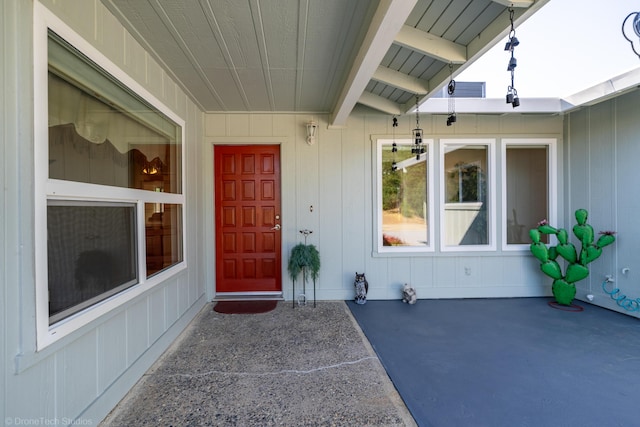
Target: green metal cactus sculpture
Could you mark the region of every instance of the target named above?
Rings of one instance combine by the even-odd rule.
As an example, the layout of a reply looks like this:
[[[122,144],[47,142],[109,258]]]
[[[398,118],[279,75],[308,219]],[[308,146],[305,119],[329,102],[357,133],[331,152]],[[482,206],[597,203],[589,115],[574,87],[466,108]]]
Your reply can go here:
[[[579,209],[574,213],[577,223],[573,228],[574,235],[581,242],[581,249],[579,254],[574,245],[568,241],[568,232],[564,229],[557,229],[549,225],[546,220],[541,221],[535,229],[531,229],[529,233],[532,243],[530,247],[531,252],[541,263],[540,267],[542,272],[553,279],[552,292],[558,304],[570,306],[576,294],[575,283],[587,277],[590,273],[587,265],[599,257],[602,252],[602,248],[611,244],[615,241],[614,231],[601,231],[598,240],[594,244],[594,230],[587,222],[588,212],[584,209]],[[540,241],[542,234],[555,235],[558,241],[557,246],[548,246]],[[563,275],[561,265],[557,262],[558,256],[567,261],[567,268]]]

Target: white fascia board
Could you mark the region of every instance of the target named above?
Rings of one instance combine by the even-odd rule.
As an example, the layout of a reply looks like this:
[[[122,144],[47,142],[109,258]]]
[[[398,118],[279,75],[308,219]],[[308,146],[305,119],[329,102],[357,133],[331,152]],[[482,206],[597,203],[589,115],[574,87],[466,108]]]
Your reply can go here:
[[[632,70],[572,95],[564,98],[520,98],[521,105],[515,108],[505,102],[505,98],[455,98],[455,112],[462,114],[483,114],[532,113],[563,114],[584,106],[589,106],[640,88],[640,67]],[[448,114],[449,108],[449,98],[429,98],[420,105],[420,113],[443,114]]]
[[[520,106],[513,108],[511,104],[507,104],[504,98],[455,98],[455,110],[456,114],[496,114],[519,113],[538,113],[557,114],[562,112],[562,101],[558,98],[521,98],[521,102]],[[449,114],[449,98],[431,98],[424,102],[420,107],[420,113],[443,114]]]
[[[563,100],[570,106],[566,109],[572,109],[582,106],[586,106],[595,104],[622,94],[629,91],[637,88],[640,84],[640,67],[620,75],[567,97]]]

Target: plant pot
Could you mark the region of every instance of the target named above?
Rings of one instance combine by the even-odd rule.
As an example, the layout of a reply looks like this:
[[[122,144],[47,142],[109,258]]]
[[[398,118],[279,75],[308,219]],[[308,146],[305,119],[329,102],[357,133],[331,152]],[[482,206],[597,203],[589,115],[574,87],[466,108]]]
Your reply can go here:
[[[300,243],[293,247],[291,253],[288,265],[288,269],[290,277],[294,281],[301,272],[304,272],[303,280],[309,279],[309,275],[315,282],[318,276],[320,267],[320,258],[319,253],[314,245],[309,244],[309,245]]]

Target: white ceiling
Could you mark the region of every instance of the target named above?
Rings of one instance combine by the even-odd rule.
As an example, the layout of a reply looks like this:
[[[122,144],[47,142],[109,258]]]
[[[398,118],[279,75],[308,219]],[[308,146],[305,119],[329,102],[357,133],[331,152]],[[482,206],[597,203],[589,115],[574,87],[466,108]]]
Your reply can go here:
[[[179,0],[101,0],[113,14],[154,57],[204,112],[321,112],[330,114],[330,125],[342,126],[357,102],[390,114],[403,114],[413,109],[418,95],[421,102],[437,92],[454,77],[495,44],[505,42],[510,28],[508,7],[513,7],[516,27],[550,0]],[[496,64],[498,71],[506,68],[506,64]]]

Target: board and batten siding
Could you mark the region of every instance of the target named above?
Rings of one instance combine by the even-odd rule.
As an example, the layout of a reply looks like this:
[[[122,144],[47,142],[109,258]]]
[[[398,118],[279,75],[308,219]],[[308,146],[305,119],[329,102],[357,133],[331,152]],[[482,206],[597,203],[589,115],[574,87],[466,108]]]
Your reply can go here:
[[[638,167],[640,163],[640,123],[638,109],[640,102],[640,91],[636,90],[568,114],[565,118],[564,133],[566,201],[564,223],[571,226],[576,223],[572,212],[579,208],[586,208],[589,213],[588,221],[593,227],[596,234],[601,231],[612,230],[617,232],[615,244],[604,249],[600,258],[590,264],[590,276],[576,284],[577,290],[576,298],[585,301],[587,294],[594,295],[593,304],[636,317],[640,317],[640,311],[625,309],[603,289],[603,281],[607,275],[612,275],[615,281],[606,288],[609,293],[617,288],[619,292],[612,296],[621,299],[621,305],[632,304],[631,308],[638,307],[637,300],[640,296],[640,224],[637,217],[640,212],[640,192],[638,188]],[[622,273],[628,267],[628,272]]]
[[[42,424],[63,425],[75,422],[85,425],[97,425],[142,376],[151,365],[169,346],[205,304],[204,244],[201,238],[203,202],[203,181],[199,173],[202,158],[203,114],[106,9],[100,1],[66,1],[42,0],[43,5],[185,121],[185,163],[196,167],[185,167],[185,257],[188,268],[118,308],[36,353],[35,323],[34,234],[34,139],[33,132],[34,102],[46,102],[46,97],[33,93],[33,14],[39,5],[32,1],[0,1],[2,53],[0,57],[3,113],[0,117],[3,141],[0,149],[3,216],[0,231],[0,270],[3,274],[0,295],[0,311],[2,315],[0,342],[2,373],[0,389],[0,419],[7,423],[29,425]]]
[[[205,148],[209,156],[204,172],[211,187],[204,194],[213,212],[213,144],[281,143],[283,186],[282,196],[283,290],[286,299],[293,298],[291,281],[286,273],[286,265],[291,248],[305,239],[298,230],[308,229],[314,231],[306,240],[318,247],[322,264],[317,289],[318,299],[335,300],[352,299],[354,294],[353,281],[355,272],[365,272],[370,285],[368,297],[372,299],[401,299],[401,285],[408,282],[416,288],[419,298],[494,297],[550,295],[550,282],[540,273],[538,265],[528,251],[521,252],[496,250],[484,252],[435,252],[419,255],[380,255],[375,253],[374,227],[375,215],[375,136],[392,137],[391,116],[356,107],[344,128],[328,127],[328,114],[210,113],[205,115]],[[456,126],[446,127],[446,116],[421,115],[421,124],[427,136],[466,138],[558,137],[559,152],[562,145],[562,116],[504,116],[460,115]],[[409,136],[415,124],[414,115],[399,117],[398,138]],[[306,144],[306,122],[316,120],[319,126],[315,145]],[[215,294],[214,280],[207,279],[208,293]],[[441,223],[438,211],[430,223],[436,228]],[[434,166],[437,180],[439,167],[437,144]],[[205,241],[214,242],[213,230],[209,227]],[[207,253],[214,252],[213,243],[208,243]],[[495,197],[500,200],[502,190],[499,186]],[[215,277],[212,266],[206,276]],[[497,211],[498,223],[502,222],[502,213]],[[437,181],[434,190],[440,190]]]

